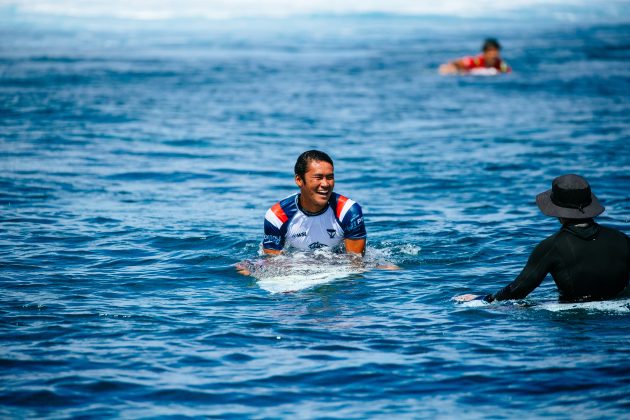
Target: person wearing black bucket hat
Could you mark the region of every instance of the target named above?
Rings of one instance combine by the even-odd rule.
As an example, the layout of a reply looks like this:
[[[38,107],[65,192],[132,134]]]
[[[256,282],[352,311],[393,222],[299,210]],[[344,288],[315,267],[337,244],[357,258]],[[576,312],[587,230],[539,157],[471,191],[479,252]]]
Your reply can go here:
[[[589,183],[581,176],[573,174],[559,176],[553,180],[551,189],[537,195],[536,202],[543,214],[558,218],[562,226],[558,232],[538,244],[530,256],[526,266],[514,281],[496,293],[481,297],[470,294],[455,297],[457,301],[467,301],[480,298],[488,302],[496,300],[523,299],[538,286],[550,272],[559,290],[561,301],[581,301],[610,299],[620,294],[628,286],[630,275],[630,238],[620,231],[597,224],[593,219],[605,210],[591,190]]]
[[[566,219],[580,220],[593,218],[604,212],[604,208],[600,203],[596,196],[591,192],[590,184],[580,175],[567,174],[554,179],[552,183],[552,189],[546,191],[537,195],[536,202],[541,211],[546,215]]]

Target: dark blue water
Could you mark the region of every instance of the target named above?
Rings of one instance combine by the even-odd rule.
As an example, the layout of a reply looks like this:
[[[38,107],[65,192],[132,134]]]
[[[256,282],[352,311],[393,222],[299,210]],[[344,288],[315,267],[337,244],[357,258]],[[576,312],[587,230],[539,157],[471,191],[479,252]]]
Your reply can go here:
[[[387,417],[625,417],[630,409],[630,296],[606,303],[561,305],[550,277],[524,301],[480,306],[457,305],[451,297],[463,293],[491,293],[515,278],[536,243],[558,229],[558,222],[539,213],[533,198],[557,176],[572,171],[585,176],[607,209],[599,221],[630,233],[630,26],[621,24],[538,21],[479,21],[384,17],[344,18],[221,22],[100,22],[7,19],[0,29],[0,417],[130,417],[161,416],[382,418]],[[398,263],[400,271],[345,272],[345,261],[315,261],[310,268],[340,275],[328,282],[291,293],[270,293],[254,278],[237,275],[234,263],[257,258],[265,210],[295,190],[291,170],[298,154],[311,148],[326,150],[335,160],[336,190],[363,204],[369,238],[368,260]],[[514,73],[505,77],[439,77],[435,71],[441,62],[477,51],[483,37],[498,36]]]

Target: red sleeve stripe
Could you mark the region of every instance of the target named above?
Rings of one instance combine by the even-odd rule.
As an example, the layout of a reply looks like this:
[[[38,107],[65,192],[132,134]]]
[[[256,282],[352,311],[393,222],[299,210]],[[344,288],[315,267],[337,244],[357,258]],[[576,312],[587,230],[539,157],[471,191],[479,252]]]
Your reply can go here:
[[[273,206],[272,206],[271,210],[282,223],[285,223],[288,219],[287,215],[286,214],[280,205],[280,203],[277,203]]]
[[[337,201],[336,211],[336,215],[338,219],[341,219],[341,214],[344,207],[348,199],[347,197],[340,195],[339,194]]]

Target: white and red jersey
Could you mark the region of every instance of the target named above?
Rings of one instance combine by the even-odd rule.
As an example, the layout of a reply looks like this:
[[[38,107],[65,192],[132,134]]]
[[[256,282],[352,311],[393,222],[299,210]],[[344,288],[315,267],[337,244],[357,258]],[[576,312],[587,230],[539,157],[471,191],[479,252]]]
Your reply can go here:
[[[263,249],[281,250],[286,247],[302,250],[315,249],[325,247],[338,248],[343,239],[361,239],[367,237],[361,208],[359,204],[348,198],[333,192],[326,207],[318,213],[310,213],[301,208],[299,204],[299,194],[295,194],[277,203],[268,210],[265,216]]]

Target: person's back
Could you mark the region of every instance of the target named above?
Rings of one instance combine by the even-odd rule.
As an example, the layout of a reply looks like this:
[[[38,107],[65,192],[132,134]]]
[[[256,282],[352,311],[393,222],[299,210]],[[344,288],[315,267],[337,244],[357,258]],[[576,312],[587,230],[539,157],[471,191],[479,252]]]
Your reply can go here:
[[[547,274],[551,274],[557,286],[562,301],[611,299],[621,293],[628,286],[630,278],[630,237],[615,229],[598,225],[593,219],[605,210],[591,190],[587,180],[577,175],[567,174],[556,178],[552,183],[552,189],[537,195],[536,200],[538,206],[545,215],[557,217],[562,224],[561,230],[539,243],[532,252],[525,266],[515,280],[494,294],[483,296],[484,301],[516,299],[524,298],[542,283]],[[459,301],[468,301],[479,296],[468,294],[455,297]]]
[[[551,274],[558,288],[561,300],[577,300],[604,299],[616,296],[627,286],[630,273],[630,239],[623,233],[591,221],[577,225],[565,224],[560,231],[541,242],[532,253],[526,266],[514,282],[493,295],[493,299],[500,300],[524,298],[541,283],[547,273]]]
[[[573,226],[564,226],[557,235],[556,246],[558,264],[557,269],[552,269],[551,273],[555,280],[561,295],[561,299],[579,299],[587,296],[596,299],[610,298],[621,292],[628,284],[628,278],[630,271],[630,241],[626,235],[614,229],[599,225],[594,222],[585,227]]]

